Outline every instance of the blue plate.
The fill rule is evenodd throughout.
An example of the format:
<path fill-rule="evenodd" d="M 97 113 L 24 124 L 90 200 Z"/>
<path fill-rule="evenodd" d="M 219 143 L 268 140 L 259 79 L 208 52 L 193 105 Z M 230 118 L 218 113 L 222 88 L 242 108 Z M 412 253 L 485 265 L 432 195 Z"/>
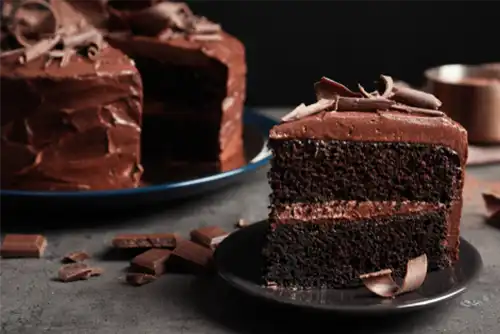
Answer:
<path fill-rule="evenodd" d="M 268 163 L 271 153 L 267 146 L 267 142 L 269 131 L 278 122 L 251 109 L 246 109 L 244 113 L 244 145 L 245 155 L 248 163 L 243 167 L 224 172 L 199 176 L 192 178 L 172 182 L 154 183 L 136 188 L 117 190 L 93 191 L 36 191 L 4 190 L 0 191 L 2 207 L 23 207 L 32 206 L 41 207 L 57 205 L 75 204 L 80 207 L 85 203 L 86 208 L 89 203 L 92 207 L 107 208 L 114 206 L 124 207 L 131 204 L 135 207 L 144 204 L 151 204 L 203 194 L 220 188 L 230 183 L 242 180 Z"/>

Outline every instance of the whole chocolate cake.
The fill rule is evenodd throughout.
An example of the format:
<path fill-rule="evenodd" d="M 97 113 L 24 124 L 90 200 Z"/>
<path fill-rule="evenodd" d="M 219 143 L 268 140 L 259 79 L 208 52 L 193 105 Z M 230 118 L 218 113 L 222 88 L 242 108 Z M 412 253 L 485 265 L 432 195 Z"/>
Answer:
<path fill-rule="evenodd" d="M 194 15 L 185 3 L 161 1 L 112 1 L 107 2 L 104 10 L 106 19 L 100 20 L 109 32 L 108 41 L 133 59 L 142 77 L 144 88 L 143 157 L 147 160 L 153 159 L 156 166 L 170 170 L 195 165 L 206 170 L 223 171 L 243 166 L 244 161 L 242 135 L 243 129 L 242 116 L 245 97 L 246 67 L 244 46 L 239 40 L 223 31 L 219 25 L 205 18 Z"/>
<path fill-rule="evenodd" d="M 300 105 L 270 131 L 270 145 L 274 153 L 268 179 L 272 190 L 271 198 L 270 228 L 263 254 L 265 262 L 264 279 L 268 284 L 297 287 L 327 287 L 340 288 L 358 285 L 362 274 L 389 269 L 402 278 L 408 261 L 423 254 L 427 256 L 430 271 L 445 268 L 458 259 L 459 236 L 464 170 L 467 157 L 467 133 L 461 126 L 437 110 L 441 104 L 434 96 L 408 88 L 394 86 L 391 77 L 381 76 L 386 88 L 381 92 L 368 93 L 360 85 L 360 93 L 352 91 L 337 82 L 324 78 L 315 85 L 318 101 L 311 105 Z"/>
<path fill-rule="evenodd" d="M 138 185 L 142 171 L 140 163 L 140 143 L 142 108 L 142 89 L 141 78 L 132 61 L 120 51 L 111 47 L 103 41 L 103 37 L 69 6 L 63 2 L 26 1 L 21 4 L 22 8 L 15 8 L 16 2 L 2 2 L 1 89 L 1 187 L 5 189 L 44 190 L 77 190 L 130 188 Z"/>

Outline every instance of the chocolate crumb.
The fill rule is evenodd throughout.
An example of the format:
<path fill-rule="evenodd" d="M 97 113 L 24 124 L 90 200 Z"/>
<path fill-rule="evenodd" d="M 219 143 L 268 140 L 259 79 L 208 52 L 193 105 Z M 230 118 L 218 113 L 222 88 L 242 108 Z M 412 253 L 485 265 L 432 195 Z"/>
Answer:
<path fill-rule="evenodd" d="M 237 228 L 242 228 L 247 226 L 250 224 L 244 219 L 239 219 L 239 221 L 235 224 Z"/>
<path fill-rule="evenodd" d="M 82 262 L 90 258 L 90 255 L 87 253 L 83 251 L 74 251 L 76 252 L 72 252 L 65 255 L 62 260 L 65 263 L 69 263 Z"/>
<path fill-rule="evenodd" d="M 134 286 L 141 286 L 152 282 L 156 280 L 158 278 L 155 276 L 150 274 L 142 273 L 136 273 L 132 272 L 127 274 L 126 279 L 127 283 L 128 283 Z"/>
<path fill-rule="evenodd" d="M 496 193 L 490 192 L 488 193 L 482 193 L 483 200 L 484 200 L 487 212 L 487 217 L 488 221 L 496 223 L 500 223 L 500 193 Z"/>

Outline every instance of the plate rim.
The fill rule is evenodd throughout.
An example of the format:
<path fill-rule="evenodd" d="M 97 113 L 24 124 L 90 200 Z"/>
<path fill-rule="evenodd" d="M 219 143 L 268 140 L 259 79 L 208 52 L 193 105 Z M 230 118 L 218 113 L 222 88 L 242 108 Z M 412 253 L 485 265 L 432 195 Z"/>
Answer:
<path fill-rule="evenodd" d="M 307 304 L 303 302 L 270 294 L 266 295 L 258 292 L 258 290 L 249 288 L 243 284 L 238 284 L 238 280 L 231 279 L 231 276 L 249 282 L 246 280 L 237 276 L 226 270 L 220 270 L 219 262 L 220 246 L 229 239 L 236 233 L 244 233 L 244 230 L 258 224 L 267 224 L 267 219 L 248 226 L 232 233 L 220 243 L 214 254 L 217 274 L 228 284 L 234 288 L 250 296 L 282 305 L 317 311 L 350 314 L 372 314 L 389 313 L 411 311 L 416 311 L 428 307 L 436 306 L 442 302 L 453 299 L 462 294 L 468 289 L 469 285 L 475 281 L 482 271 L 484 266 L 481 254 L 476 247 L 461 236 L 460 237 L 460 245 L 470 248 L 476 261 L 474 266 L 475 270 L 473 274 L 462 282 L 456 287 L 427 298 L 422 298 L 415 301 L 408 301 L 407 303 L 395 305 L 379 303 L 375 305 L 361 306 L 334 304 Z M 259 285 L 255 284 L 252 286 L 256 287 Z"/>
<path fill-rule="evenodd" d="M 267 133 L 261 132 L 264 136 L 264 144 L 262 150 L 245 165 L 239 168 L 206 176 L 198 178 L 176 182 L 170 182 L 150 186 L 134 188 L 107 190 L 73 191 L 37 191 L 0 189 L 0 197 L 46 198 L 63 197 L 66 198 L 83 198 L 87 197 L 96 198 L 112 196 L 114 197 L 147 194 L 158 192 L 162 192 L 187 187 L 191 187 L 211 182 L 229 178 L 233 176 L 258 169 L 264 166 L 269 162 L 272 152 L 267 148 L 268 136 L 268 130 L 278 123 L 278 121 L 258 111 L 258 108 L 245 107 L 243 114 L 244 123 L 255 124 L 260 128 L 265 128 Z"/>

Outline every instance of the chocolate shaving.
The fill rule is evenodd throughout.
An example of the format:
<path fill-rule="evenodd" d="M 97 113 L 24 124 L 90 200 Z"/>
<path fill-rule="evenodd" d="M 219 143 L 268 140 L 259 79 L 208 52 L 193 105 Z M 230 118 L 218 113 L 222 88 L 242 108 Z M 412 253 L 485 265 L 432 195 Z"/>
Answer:
<path fill-rule="evenodd" d="M 219 33 L 222 29 L 220 25 L 221 24 L 214 23 L 203 17 L 202 17 L 195 20 L 191 29 L 192 33 L 201 34 L 212 34 Z"/>
<path fill-rule="evenodd" d="M 411 114 L 420 114 L 432 117 L 441 117 L 446 115 L 442 112 L 437 110 L 442 104 L 434 95 L 409 88 L 401 87 L 396 87 L 393 80 L 390 76 L 380 75 L 385 86 L 384 90 L 381 94 L 377 91 L 370 93 L 365 90 L 363 86 L 357 85 L 361 93 L 355 93 L 345 86 L 328 78 L 324 77 L 314 85 L 317 98 L 317 102 L 310 105 L 301 104 L 288 114 L 281 119 L 284 122 L 295 120 L 324 111 L 334 112 L 351 111 L 369 111 L 374 112 L 394 110 Z M 412 105 L 400 103 L 400 100 L 404 100 Z"/>
<path fill-rule="evenodd" d="M 414 107 L 406 105 L 399 104 L 395 104 L 390 108 L 392 109 L 408 113 L 415 114 L 421 114 L 426 116 L 435 117 L 443 117 L 445 114 L 442 112 L 437 110 L 429 109 Z"/>
<path fill-rule="evenodd" d="M 296 107 L 293 111 L 286 115 L 281 119 L 284 122 L 300 119 L 304 117 L 318 113 L 329 108 L 333 106 L 337 103 L 338 97 L 334 99 L 330 99 L 322 98 L 317 101 L 317 102 L 307 106 L 303 103 Z"/>
<path fill-rule="evenodd" d="M 20 57 L 19 61 L 22 65 L 41 56 L 48 53 L 51 50 L 59 43 L 61 39 L 61 35 L 56 35 L 55 37 L 48 39 L 44 39 L 40 41 L 33 45 L 29 45 L 25 47 L 24 54 Z"/>
<path fill-rule="evenodd" d="M 365 286 L 367 288 L 376 295 L 386 298 L 394 298 L 398 295 L 413 291 L 419 288 L 425 280 L 427 273 L 427 268 L 428 264 L 427 260 L 427 256 L 424 254 L 408 261 L 407 266 L 406 274 L 401 285 L 398 285 L 394 280 L 392 276 L 392 269 L 385 269 L 377 272 L 360 275 L 360 278 Z"/>
<path fill-rule="evenodd" d="M 381 95 L 381 97 L 388 98 L 389 98 L 393 95 L 393 91 L 395 86 L 392 77 L 384 75 L 381 75 L 381 79 L 382 79 L 385 85 L 384 91 Z"/>
<path fill-rule="evenodd" d="M 404 87 L 394 87 L 393 91 L 394 95 L 390 98 L 396 101 L 416 107 L 421 108 L 432 109 L 436 110 L 442 105 L 441 101 L 431 94 L 421 91 L 410 88 Z"/>
<path fill-rule="evenodd" d="M 333 99 L 336 95 L 351 97 L 361 97 L 361 93 L 356 93 L 340 83 L 326 77 L 322 77 L 319 82 L 315 82 L 314 86 L 316 94 L 318 100 L 323 99 Z"/>
<path fill-rule="evenodd" d="M 11 14 L 12 19 L 11 20 L 13 34 L 16 39 L 20 45 L 24 47 L 28 47 L 32 45 L 28 39 L 26 39 L 22 30 L 25 25 L 27 18 L 29 21 L 29 17 L 22 17 L 17 14 L 22 13 L 23 7 L 31 5 L 35 5 L 44 7 L 45 9 L 49 11 L 55 21 L 53 34 L 55 34 L 57 30 L 60 25 L 60 21 L 59 17 L 54 9 L 49 2 L 41 0 L 26 0 L 20 3 L 19 3 L 17 7 L 12 9 Z M 36 23 L 32 21 L 29 25 L 33 25 Z"/>
<path fill-rule="evenodd" d="M 496 220 L 500 221 L 500 194 L 494 193 L 483 193 L 482 196 L 485 203 L 486 208 L 488 216 L 488 220 Z"/>
<path fill-rule="evenodd" d="M 222 36 L 220 35 L 190 35 L 189 38 L 190 41 L 218 41 L 222 40 Z"/>

